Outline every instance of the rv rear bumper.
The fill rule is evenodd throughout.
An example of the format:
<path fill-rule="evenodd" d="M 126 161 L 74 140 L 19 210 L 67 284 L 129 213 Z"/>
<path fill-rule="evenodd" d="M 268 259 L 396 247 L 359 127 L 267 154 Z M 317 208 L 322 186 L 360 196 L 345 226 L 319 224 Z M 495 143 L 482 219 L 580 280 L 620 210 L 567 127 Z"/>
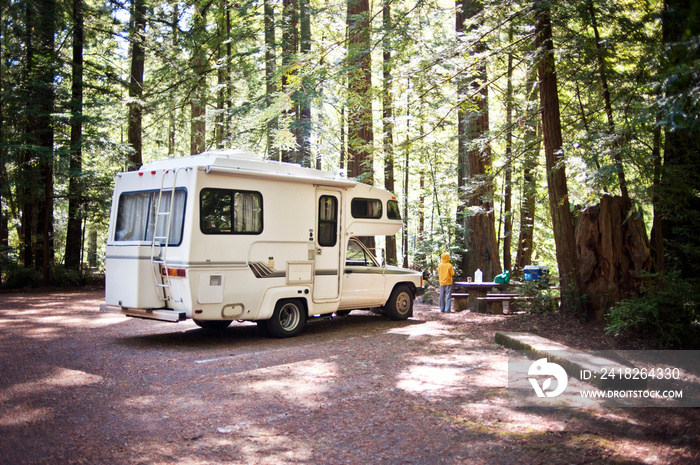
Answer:
<path fill-rule="evenodd" d="M 150 319 L 171 322 L 177 322 L 186 320 L 186 314 L 184 311 L 180 311 L 163 309 L 151 309 L 129 308 L 121 307 L 112 305 L 102 304 L 100 306 L 100 310 L 106 312 L 113 312 L 120 313 L 126 316 L 138 318 Z"/>

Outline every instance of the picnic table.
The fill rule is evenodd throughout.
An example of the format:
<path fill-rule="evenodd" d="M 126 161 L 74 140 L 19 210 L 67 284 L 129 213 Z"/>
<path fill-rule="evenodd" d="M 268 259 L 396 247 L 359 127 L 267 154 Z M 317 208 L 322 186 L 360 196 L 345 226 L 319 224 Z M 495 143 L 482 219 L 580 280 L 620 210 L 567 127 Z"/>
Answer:
<path fill-rule="evenodd" d="M 489 298 L 488 293 L 494 289 L 496 289 L 502 292 L 508 290 L 516 290 L 519 284 L 511 283 L 481 282 L 480 283 L 460 281 L 454 283 L 454 289 L 457 294 L 464 292 L 468 294 L 468 301 L 467 308 L 471 311 L 475 312 L 486 313 Z M 510 294 L 499 294 L 495 300 L 503 301 L 509 299 Z"/>

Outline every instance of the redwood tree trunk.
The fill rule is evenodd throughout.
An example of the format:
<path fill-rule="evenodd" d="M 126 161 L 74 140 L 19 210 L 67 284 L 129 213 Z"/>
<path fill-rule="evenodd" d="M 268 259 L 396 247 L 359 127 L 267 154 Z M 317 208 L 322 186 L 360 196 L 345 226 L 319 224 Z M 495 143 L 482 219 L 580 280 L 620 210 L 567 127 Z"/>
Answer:
<path fill-rule="evenodd" d="M 478 141 L 489 132 L 488 92 L 485 66 L 479 66 L 470 81 L 461 85 L 460 98 L 467 98 L 467 93 L 475 99 L 478 110 L 467 112 L 460 110 L 458 116 L 458 185 L 460 196 L 457 215 L 458 224 L 462 226 L 464 255 L 462 259 L 461 267 L 463 274 L 471 277 L 478 268 L 482 271 L 484 280 L 491 280 L 502 271 L 498 252 L 493 205 L 493 183 L 487 173 L 491 163 L 491 150 L 488 144 L 482 146 Z M 484 8 L 480 2 L 467 0 L 458 0 L 457 4 L 456 33 L 463 32 L 465 18 L 472 18 Z M 481 42 L 473 46 L 476 53 L 483 51 L 484 46 Z"/>
<path fill-rule="evenodd" d="M 265 60 L 266 106 L 270 107 L 273 102 L 274 95 L 277 91 L 276 75 L 276 56 L 275 21 L 274 6 L 271 0 L 264 0 L 264 26 L 265 48 Z M 279 152 L 275 145 L 274 140 L 278 127 L 278 117 L 272 117 L 266 122 L 267 152 L 267 158 L 275 160 L 279 160 Z"/>
<path fill-rule="evenodd" d="M 204 41 L 203 38 L 206 33 L 206 10 L 207 6 L 200 0 L 195 3 L 194 20 L 194 26 L 195 34 L 200 38 L 198 48 L 194 51 L 193 66 L 194 71 L 197 78 L 194 84 L 194 88 L 192 93 L 190 122 L 191 132 L 191 153 L 196 154 L 203 153 L 206 149 L 206 106 L 207 102 L 206 95 L 206 54 L 203 45 Z"/>
<path fill-rule="evenodd" d="M 371 185 L 374 181 L 373 170 L 373 139 L 371 85 L 371 46 L 370 15 L 369 0 L 348 0 L 347 7 L 347 27 L 348 43 L 347 47 L 348 93 L 348 143 L 347 158 L 349 176 Z"/>
<path fill-rule="evenodd" d="M 383 26 L 385 37 L 383 44 L 383 78 L 382 99 L 383 133 L 384 163 L 384 187 L 391 192 L 395 190 L 394 169 L 393 132 L 394 127 L 393 120 L 392 79 L 391 45 L 389 39 L 389 32 L 392 28 L 391 13 L 391 5 L 389 0 L 383 0 Z M 397 248 L 395 236 L 387 236 L 386 241 L 386 260 L 388 265 L 397 265 Z"/>
<path fill-rule="evenodd" d="M 80 213 L 82 204 L 81 184 L 82 170 L 82 120 L 83 98 L 83 0 L 73 0 L 73 22 L 74 26 L 73 39 L 72 84 L 71 109 L 71 147 L 68 195 L 68 217 L 65 250 L 65 265 L 67 269 L 80 270 L 80 262 L 82 239 L 82 217 Z"/>
<path fill-rule="evenodd" d="M 138 170 L 142 164 L 142 104 L 144 77 L 145 54 L 143 44 L 145 29 L 145 13 L 146 9 L 144 0 L 134 0 L 132 8 L 132 27 L 130 36 L 131 48 L 131 68 L 129 86 L 129 98 L 128 141 L 133 151 L 129 157 L 130 165 L 129 169 Z"/>
<path fill-rule="evenodd" d="M 601 321 L 612 304 L 622 299 L 640 293 L 643 285 L 643 271 L 651 271 L 651 254 L 644 223 L 639 213 L 632 210 L 630 198 L 606 196 L 602 198 L 600 205 L 588 207 L 580 214 L 576 231 L 576 242 L 581 280 L 581 292 L 585 297 L 584 306 L 589 317 L 597 321 Z"/>
<path fill-rule="evenodd" d="M 515 269 L 518 273 L 523 270 L 526 265 L 532 264 L 532 259 L 534 244 L 534 220 L 536 212 L 537 180 L 537 170 L 540 147 L 540 121 L 539 114 L 536 110 L 538 106 L 538 90 L 534 88 L 537 70 L 533 68 L 528 85 L 530 92 L 528 99 L 528 108 L 526 114 L 532 117 L 525 120 L 523 124 L 526 125 L 524 138 L 525 148 L 523 163 L 523 178 L 522 197 L 520 209 L 520 235 L 519 235 Z"/>
<path fill-rule="evenodd" d="M 577 261 L 574 226 L 570 206 L 564 160 L 558 92 L 550 12 L 547 7 L 541 7 L 537 13 L 535 44 L 542 54 L 538 68 L 540 83 L 540 98 L 549 200 L 561 289 L 561 307 L 563 311 L 578 314 L 580 310 L 578 304 L 579 289 L 577 271 Z"/>

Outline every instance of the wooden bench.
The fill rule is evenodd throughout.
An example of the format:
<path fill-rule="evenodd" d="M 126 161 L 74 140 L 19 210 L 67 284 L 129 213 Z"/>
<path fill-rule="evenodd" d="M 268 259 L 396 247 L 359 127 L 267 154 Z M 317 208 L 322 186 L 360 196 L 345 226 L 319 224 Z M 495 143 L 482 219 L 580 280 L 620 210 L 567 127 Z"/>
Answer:
<path fill-rule="evenodd" d="M 477 302 L 486 304 L 486 313 L 493 314 L 503 314 L 511 311 L 511 304 L 520 301 L 529 301 L 533 299 L 532 297 L 523 296 L 516 294 L 490 294 L 485 297 L 477 297 Z"/>
<path fill-rule="evenodd" d="M 468 303 L 469 293 L 453 293 L 452 298 L 455 311 L 462 311 L 468 309 Z"/>

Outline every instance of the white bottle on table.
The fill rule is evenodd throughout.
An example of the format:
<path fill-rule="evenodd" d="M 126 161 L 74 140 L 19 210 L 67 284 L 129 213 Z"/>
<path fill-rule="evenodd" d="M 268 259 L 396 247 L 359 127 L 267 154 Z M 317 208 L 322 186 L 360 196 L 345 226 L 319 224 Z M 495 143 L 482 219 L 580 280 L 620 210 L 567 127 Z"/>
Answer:
<path fill-rule="evenodd" d="M 482 280 L 483 277 L 482 272 L 480 269 L 477 269 L 475 273 L 474 280 L 475 283 L 480 283 L 484 282 Z"/>

